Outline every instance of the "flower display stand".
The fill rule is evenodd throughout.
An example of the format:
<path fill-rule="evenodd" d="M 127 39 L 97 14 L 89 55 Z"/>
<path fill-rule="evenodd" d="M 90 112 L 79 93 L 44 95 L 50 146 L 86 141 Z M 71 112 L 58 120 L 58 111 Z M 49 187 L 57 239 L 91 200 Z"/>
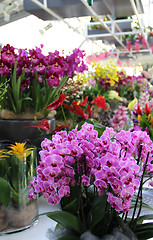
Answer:
<path fill-rule="evenodd" d="M 92 22 L 88 24 L 87 23 L 85 30 L 85 34 L 87 38 L 99 40 L 109 40 L 113 39 L 115 40 L 110 32 L 103 26 L 101 22 Z M 110 30 L 115 34 L 120 34 L 120 32 L 123 36 L 123 33 L 130 32 L 132 32 L 132 20 L 130 19 L 123 19 L 119 20 L 114 20 L 113 22 L 109 21 L 105 21 L 105 23 Z"/>

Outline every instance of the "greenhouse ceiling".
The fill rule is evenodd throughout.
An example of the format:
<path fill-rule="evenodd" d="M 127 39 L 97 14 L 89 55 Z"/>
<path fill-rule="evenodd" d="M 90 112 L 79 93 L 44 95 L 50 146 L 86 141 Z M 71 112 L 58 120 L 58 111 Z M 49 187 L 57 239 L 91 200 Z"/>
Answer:
<path fill-rule="evenodd" d="M 105 44 L 107 45 L 111 43 L 105 39 L 105 35 L 110 36 L 120 45 L 122 49 L 125 49 L 127 54 L 131 56 L 136 54 L 136 52 L 128 50 L 125 44 L 122 40 L 122 37 L 128 32 L 124 32 L 122 29 L 118 28 L 118 23 L 115 18 L 120 18 L 135 15 L 140 27 L 139 32 L 144 38 L 146 41 L 146 50 L 141 52 L 148 56 L 148 55 L 153 59 L 152 55 L 152 51 L 148 42 L 146 34 L 145 27 L 142 17 L 141 17 L 144 11 L 142 1 L 138 0 L 63 0 L 65 1 L 59 0 L 38 0 L 15 0 L 17 1 L 9 0 L 0 0 L 0 26 L 4 26 L 4 25 L 22 18 L 31 14 L 32 14 L 45 21 L 59 20 L 66 24 L 70 28 L 79 34 L 84 35 L 84 39 L 78 47 L 84 44 L 84 42 L 90 40 L 97 44 L 99 39 Z M 70 23 L 69 19 L 73 18 L 77 18 L 79 22 L 80 17 L 91 17 L 95 16 L 99 23 L 104 27 L 108 34 L 103 35 L 98 39 L 87 35 L 85 30 L 87 26 L 86 22 L 83 28 L 85 29 L 79 29 L 78 26 L 76 27 Z M 101 16 L 106 15 L 109 21 L 105 22 Z M 135 34 L 132 29 L 129 33 Z M 116 28 L 119 30 L 114 32 L 114 28 Z M 117 53 L 120 50 L 116 49 Z M 111 25 L 108 23 L 111 22 Z"/>

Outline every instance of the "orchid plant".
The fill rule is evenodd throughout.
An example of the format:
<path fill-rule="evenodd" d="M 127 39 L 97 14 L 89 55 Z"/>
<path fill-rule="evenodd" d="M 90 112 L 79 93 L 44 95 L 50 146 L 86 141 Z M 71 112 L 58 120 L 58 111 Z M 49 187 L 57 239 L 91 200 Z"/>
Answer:
<path fill-rule="evenodd" d="M 153 224 L 143 223 L 143 219 L 149 218 L 150 219 L 153 215 L 140 217 L 141 209 L 143 205 L 142 198 L 142 189 L 143 185 L 147 180 L 152 187 L 153 160 L 152 154 L 153 148 L 153 144 L 146 132 L 138 131 L 131 132 L 122 130 L 118 134 L 111 128 L 107 128 L 100 137 L 92 124 L 85 122 L 80 130 L 76 127 L 69 132 L 61 131 L 52 136 L 52 141 L 46 138 L 41 144 L 40 158 L 41 158 L 39 166 L 37 168 L 37 175 L 31 180 L 29 195 L 30 198 L 36 198 L 37 193 L 43 194 L 44 198 L 48 199 L 49 204 L 55 205 L 60 203 L 61 211 L 46 213 L 46 215 L 58 223 L 57 227 L 62 225 L 62 227 L 70 230 L 70 236 L 63 236 L 57 239 L 67 240 L 68 239 L 79 240 L 82 234 L 89 231 L 95 236 L 102 237 L 112 232 L 113 228 L 118 228 L 123 232 L 130 233 L 129 228 L 139 237 L 143 233 L 143 239 L 147 239 L 152 235 L 152 231 L 148 230 Z M 131 217 L 128 213 L 130 209 L 134 209 Z M 144 180 L 144 173 L 148 173 L 148 178 Z M 135 212 L 138 207 L 139 211 Z"/>
<path fill-rule="evenodd" d="M 148 104 L 146 102 L 144 109 L 142 110 L 140 106 L 138 105 L 140 104 L 137 104 L 134 106 L 133 115 L 134 130 L 139 130 L 146 131 L 148 135 L 149 135 L 152 140 L 153 140 L 153 121 L 152 108 L 149 108 Z"/>
<path fill-rule="evenodd" d="M 2 48 L 0 58 L 0 84 L 4 84 L 8 80 L 8 87 L 6 93 L 1 101 L 1 109 L 6 109 L 10 110 L 19 115 L 29 109 L 34 112 L 41 112 L 43 117 L 46 117 L 49 113 L 44 107 L 48 105 L 52 101 L 53 101 L 59 96 L 61 88 L 68 78 L 73 78 L 76 73 L 81 72 L 87 69 L 87 64 L 86 66 L 83 60 L 85 53 L 79 49 L 75 49 L 70 55 L 65 57 L 61 55 L 56 50 L 54 53 L 50 52 L 46 56 L 42 52 L 43 45 L 39 48 L 33 49 L 19 49 L 17 54 L 14 47 L 8 44 Z"/>

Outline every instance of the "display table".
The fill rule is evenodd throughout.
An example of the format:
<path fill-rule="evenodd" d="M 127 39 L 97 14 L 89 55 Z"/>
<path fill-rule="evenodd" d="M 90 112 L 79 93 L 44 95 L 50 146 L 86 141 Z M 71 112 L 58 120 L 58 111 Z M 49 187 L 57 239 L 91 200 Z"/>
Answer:
<path fill-rule="evenodd" d="M 0 236 L 0 240 L 49 240 L 48 236 L 47 238 L 47 233 L 49 230 L 54 228 L 56 224 L 57 223 L 46 216 L 40 216 L 38 219 L 38 223 L 35 225 L 25 230 L 15 233 Z M 59 207 L 57 206 L 52 206 L 48 204 L 47 200 L 42 197 L 41 196 L 38 200 L 38 204 L 39 208 L 38 212 L 39 214 L 41 213 L 53 211 L 59 210 Z"/>
<path fill-rule="evenodd" d="M 46 216 L 40 216 L 37 224 L 27 229 L 20 232 L 15 233 L 11 234 L 3 235 L 5 236 L 0 236 L 0 240 L 53 240 L 49 237 L 50 233 L 49 235 L 50 230 L 53 230 L 56 224 L 57 223 Z M 48 212 L 59 210 L 59 205 L 57 206 L 52 206 L 48 204 L 47 200 L 42 197 L 41 196 L 38 200 L 39 211 L 38 209 L 39 214 L 43 213 Z M 146 193 L 145 194 L 145 202 L 150 204 L 153 208 L 152 195 L 153 197 L 153 190 L 148 188 L 149 189 L 145 189 Z M 142 211 L 144 215 L 145 214 L 152 214 L 152 210 L 146 209 Z M 151 240 L 153 240 L 153 238 L 148 239 Z"/>

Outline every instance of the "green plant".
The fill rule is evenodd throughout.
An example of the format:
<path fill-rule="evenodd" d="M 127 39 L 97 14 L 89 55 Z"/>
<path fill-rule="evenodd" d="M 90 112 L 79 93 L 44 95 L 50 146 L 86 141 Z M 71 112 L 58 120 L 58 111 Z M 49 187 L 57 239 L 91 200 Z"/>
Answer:
<path fill-rule="evenodd" d="M 28 187 L 32 178 L 36 172 L 36 149 L 34 148 L 27 148 L 24 143 L 16 143 L 11 145 L 9 144 L 0 144 L 0 193 L 1 191 L 0 197 L 0 201 L 6 208 L 8 207 L 10 203 L 16 206 L 21 205 L 19 206 L 24 206 L 29 202 L 28 195 L 29 190 Z"/>
<path fill-rule="evenodd" d="M 88 68 L 83 61 L 84 54 L 82 50 L 76 49 L 68 56 L 64 57 L 60 55 L 58 51 L 51 53 L 51 52 L 46 56 L 42 53 L 42 49 L 40 48 L 25 50 L 27 49 L 19 49 L 17 55 L 14 47 L 8 44 L 2 48 L 0 59 L 0 86 L 4 86 L 7 82 L 7 90 L 1 99 L 0 106 L 1 104 L 1 109 L 5 109 L 9 110 L 18 115 L 24 113 L 29 110 L 35 113 L 40 112 L 45 118 L 50 112 L 43 108 L 59 96 L 61 88 L 67 80 L 69 78 L 73 78 L 77 72 L 82 72 Z"/>
<path fill-rule="evenodd" d="M 111 128 L 107 128 L 99 138 L 98 132 L 94 130 L 93 125 L 85 122 L 79 130 L 77 126 L 69 132 L 62 131 L 54 135 L 52 140 L 45 139 L 41 144 L 42 148 L 40 152 L 41 160 L 37 170 L 38 176 L 31 181 L 31 188 L 29 194 L 29 198 L 35 198 L 35 195 L 38 191 L 48 198 L 48 202 L 53 205 L 60 203 L 61 210 L 44 214 L 57 222 L 57 228 L 62 225 L 62 229 L 70 229 L 69 236 L 63 236 L 57 240 L 76 239 L 80 239 L 80 236 L 88 231 L 101 238 L 108 234 L 112 233 L 113 228 L 118 228 L 123 233 L 130 238 L 132 232 L 141 239 L 147 239 L 153 235 L 152 229 L 153 223 L 149 222 L 147 225 L 143 220 L 153 218 L 153 214 L 146 216 L 141 216 L 141 211 L 143 206 L 153 209 L 146 204 L 143 204 L 143 185 L 148 181 L 151 186 L 153 185 L 152 178 L 152 165 L 153 167 L 152 156 L 153 144 L 149 137 L 145 132 L 139 131 L 132 132 L 123 130 L 117 133 Z M 148 174 L 147 179 L 144 178 L 146 173 Z M 131 217 L 129 211 L 133 211 Z"/>

